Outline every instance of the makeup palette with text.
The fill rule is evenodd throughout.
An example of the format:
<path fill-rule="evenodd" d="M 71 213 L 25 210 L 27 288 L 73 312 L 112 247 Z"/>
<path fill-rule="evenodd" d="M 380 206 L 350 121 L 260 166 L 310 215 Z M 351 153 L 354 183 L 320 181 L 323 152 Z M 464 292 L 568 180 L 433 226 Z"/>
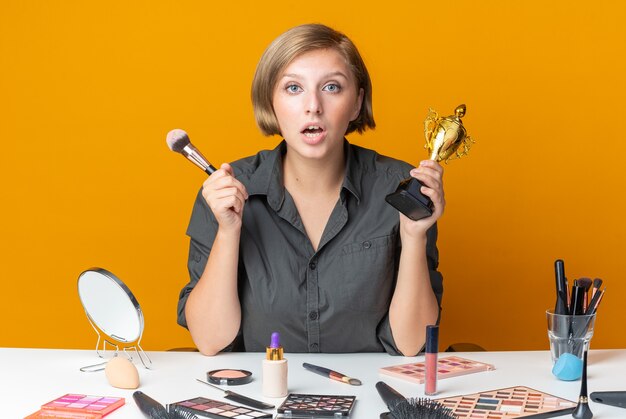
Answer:
<path fill-rule="evenodd" d="M 179 410 L 192 413 L 200 417 L 206 417 L 218 419 L 226 418 L 243 419 L 272 418 L 272 414 L 256 410 L 250 408 L 231 404 L 202 397 L 195 398 L 170 404 L 169 409 L 173 408 Z"/>
<path fill-rule="evenodd" d="M 493 365 L 454 356 L 451 357 L 439 358 L 437 362 L 437 378 L 441 379 L 459 376 L 472 373 L 496 369 Z M 403 379 L 417 383 L 424 383 L 425 379 L 426 363 L 424 362 L 413 363 L 384 367 L 379 370 L 380 373 Z"/>
<path fill-rule="evenodd" d="M 513 387 L 442 399 L 437 399 L 436 401 L 451 409 L 456 417 L 463 418 L 506 419 L 513 418 L 548 418 L 573 413 L 577 403 L 522 386 Z"/>
<path fill-rule="evenodd" d="M 277 411 L 285 417 L 305 417 L 309 418 L 314 417 L 345 417 L 349 416 L 355 402 L 356 396 L 324 395 L 320 395 L 302 394 L 290 393 Z"/>
<path fill-rule="evenodd" d="M 125 398 L 115 397 L 94 396 L 78 394 L 67 394 L 41 406 L 41 410 L 27 417 L 31 419 L 42 417 L 53 418 L 66 418 L 68 417 L 80 419 L 97 419 L 101 418 L 125 404 Z"/>

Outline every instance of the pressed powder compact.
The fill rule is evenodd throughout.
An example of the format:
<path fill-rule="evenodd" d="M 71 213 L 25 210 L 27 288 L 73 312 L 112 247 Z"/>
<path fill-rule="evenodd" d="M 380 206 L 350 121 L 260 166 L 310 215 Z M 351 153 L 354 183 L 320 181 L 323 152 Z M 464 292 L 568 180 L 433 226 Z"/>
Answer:
<path fill-rule="evenodd" d="M 238 369 L 220 369 L 207 372 L 207 381 L 214 384 L 223 385 L 241 385 L 249 383 L 252 379 L 252 374 L 250 371 Z"/>

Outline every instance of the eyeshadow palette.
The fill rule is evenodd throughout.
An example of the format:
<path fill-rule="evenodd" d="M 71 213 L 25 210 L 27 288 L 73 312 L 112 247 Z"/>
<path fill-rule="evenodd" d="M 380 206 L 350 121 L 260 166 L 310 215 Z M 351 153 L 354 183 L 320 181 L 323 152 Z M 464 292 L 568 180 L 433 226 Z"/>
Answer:
<path fill-rule="evenodd" d="M 204 417 L 220 419 L 224 418 L 243 419 L 272 418 L 272 414 L 252 409 L 247 407 L 239 406 L 220 401 L 209 399 L 202 397 L 195 398 L 170 404 L 167 408 L 180 410 L 184 412 L 190 412 L 200 417 Z"/>
<path fill-rule="evenodd" d="M 436 401 L 451 409 L 457 418 L 480 418 L 491 419 L 528 418 L 547 418 L 564 415 L 573 412 L 576 406 L 574 402 L 522 386 L 513 387 L 454 397 L 438 399 Z"/>
<path fill-rule="evenodd" d="M 354 405 L 356 397 L 352 396 L 318 395 L 290 393 L 277 411 L 281 416 L 276 417 L 293 418 L 303 417 L 310 418 L 339 417 L 348 417 L 350 414 Z"/>
<path fill-rule="evenodd" d="M 437 378 L 441 379 L 459 376 L 472 373 L 496 369 L 493 365 L 454 356 L 451 357 L 439 358 L 437 362 Z M 425 377 L 426 363 L 423 362 L 404 364 L 386 367 L 379 369 L 380 373 L 414 382 L 420 384 L 425 382 Z"/>
<path fill-rule="evenodd" d="M 101 418 L 125 404 L 125 398 L 115 397 L 94 396 L 78 394 L 67 394 L 41 406 L 41 410 L 27 417 L 30 418 L 37 418 L 41 417 L 54 418 L 65 418 L 70 417 L 80 419 L 97 419 Z"/>

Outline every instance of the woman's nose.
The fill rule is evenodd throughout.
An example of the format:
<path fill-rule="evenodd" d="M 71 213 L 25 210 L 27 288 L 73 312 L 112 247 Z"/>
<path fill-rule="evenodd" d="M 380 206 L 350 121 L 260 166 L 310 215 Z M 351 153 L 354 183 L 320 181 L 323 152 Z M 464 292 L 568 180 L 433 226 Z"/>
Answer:
<path fill-rule="evenodd" d="M 322 112 L 322 104 L 320 99 L 317 94 L 318 93 L 313 93 L 309 95 L 308 96 L 307 100 L 306 113 L 309 114 L 321 114 Z"/>

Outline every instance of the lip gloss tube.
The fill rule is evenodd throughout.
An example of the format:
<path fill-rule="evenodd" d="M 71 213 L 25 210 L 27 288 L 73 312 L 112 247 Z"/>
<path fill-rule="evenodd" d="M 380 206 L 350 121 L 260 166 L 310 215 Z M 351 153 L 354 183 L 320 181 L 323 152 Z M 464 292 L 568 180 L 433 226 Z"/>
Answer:
<path fill-rule="evenodd" d="M 439 325 L 427 325 L 426 330 L 425 361 L 426 365 L 425 376 L 425 395 L 432 396 L 437 394 L 437 373 L 438 351 L 438 339 Z"/>

